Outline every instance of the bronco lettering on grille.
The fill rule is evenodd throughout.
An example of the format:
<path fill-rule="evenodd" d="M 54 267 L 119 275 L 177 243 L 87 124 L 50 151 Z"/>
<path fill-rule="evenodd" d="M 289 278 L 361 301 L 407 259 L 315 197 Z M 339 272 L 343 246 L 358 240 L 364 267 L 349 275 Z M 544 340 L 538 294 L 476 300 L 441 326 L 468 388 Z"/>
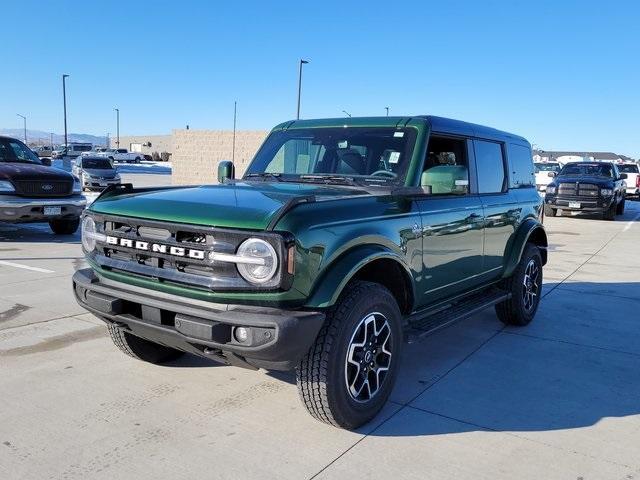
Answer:
<path fill-rule="evenodd" d="M 148 251 L 155 253 L 167 254 L 179 257 L 184 257 L 199 260 L 205 260 L 205 251 L 201 250 L 167 245 L 123 238 L 111 236 L 106 236 L 106 243 L 110 245 L 119 246 L 144 251 Z"/>

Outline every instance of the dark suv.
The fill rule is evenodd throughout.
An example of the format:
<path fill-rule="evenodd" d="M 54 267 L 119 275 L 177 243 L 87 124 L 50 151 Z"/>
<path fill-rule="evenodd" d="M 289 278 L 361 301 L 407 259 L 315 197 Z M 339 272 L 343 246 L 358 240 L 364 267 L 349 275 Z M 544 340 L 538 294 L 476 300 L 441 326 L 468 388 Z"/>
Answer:
<path fill-rule="evenodd" d="M 275 127 L 255 156 L 242 179 L 234 180 L 234 165 L 224 161 L 219 168 L 220 185 L 160 188 L 109 187 L 91 206 L 83 217 L 83 246 L 90 268 L 77 271 L 72 279 L 77 302 L 106 322 L 115 344 L 128 355 L 150 362 L 164 362 L 188 352 L 232 365 L 279 370 L 296 368 L 299 391 L 304 405 L 315 419 L 352 429 L 370 420 L 385 404 L 397 377 L 403 338 L 422 336 L 493 305 L 499 318 L 508 325 L 527 325 L 537 312 L 542 286 L 542 268 L 547 259 L 547 238 L 541 222 L 543 204 L 536 190 L 530 145 L 524 138 L 478 125 L 431 116 L 290 121 Z"/>
<path fill-rule="evenodd" d="M 48 222 L 55 234 L 72 234 L 78 229 L 80 216 L 86 205 L 86 200 L 81 194 L 80 181 L 71 174 L 44 164 L 50 160 L 41 159 L 21 141 L 13 138 L 0 136 L 0 223 Z"/>
<path fill-rule="evenodd" d="M 623 213 L 625 206 L 626 184 L 627 173 L 620 173 L 615 164 L 607 162 L 576 162 L 566 164 L 557 174 L 550 172 L 554 179 L 546 188 L 544 212 L 548 216 L 555 216 L 558 210 L 601 214 L 606 220 L 614 220 L 615 216 Z"/>

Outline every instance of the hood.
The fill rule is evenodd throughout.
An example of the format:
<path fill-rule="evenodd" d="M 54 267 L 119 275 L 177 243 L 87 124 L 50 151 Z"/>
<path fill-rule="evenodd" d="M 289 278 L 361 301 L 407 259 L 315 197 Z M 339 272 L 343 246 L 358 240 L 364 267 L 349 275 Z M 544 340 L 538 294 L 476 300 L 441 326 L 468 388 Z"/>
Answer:
<path fill-rule="evenodd" d="M 193 187 L 165 188 L 139 192 L 118 194 L 98 199 L 91 205 L 90 210 L 99 213 L 171 222 L 223 227 L 258 230 L 265 230 L 273 217 L 292 199 L 313 196 L 317 200 L 353 197 L 367 193 L 360 189 L 308 184 L 285 183 L 240 182 L 231 184 Z"/>
<path fill-rule="evenodd" d="M 611 185 L 614 181 L 613 179 L 606 177 L 597 176 L 581 175 L 565 175 L 561 176 L 555 177 L 553 183 L 556 184 L 567 183 L 571 183 L 575 184 L 576 182 L 583 183 L 593 184 L 602 186 Z"/>
<path fill-rule="evenodd" d="M 118 172 L 114 169 L 99 169 L 89 168 L 85 168 L 81 171 L 93 177 L 114 178 Z"/>
<path fill-rule="evenodd" d="M 42 165 L 27 163 L 14 163 L 0 162 L 0 180 L 18 181 L 25 180 L 50 181 L 59 180 L 57 181 L 73 181 L 73 176 L 69 173 L 59 169 Z"/>

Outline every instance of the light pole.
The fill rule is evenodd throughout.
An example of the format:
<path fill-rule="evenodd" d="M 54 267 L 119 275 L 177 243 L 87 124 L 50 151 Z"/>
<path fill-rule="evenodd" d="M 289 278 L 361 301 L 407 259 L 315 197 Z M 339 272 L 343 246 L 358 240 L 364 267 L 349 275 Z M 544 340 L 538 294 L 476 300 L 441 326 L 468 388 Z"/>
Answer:
<path fill-rule="evenodd" d="M 62 76 L 63 88 L 63 95 L 64 117 L 64 131 L 65 149 L 68 149 L 68 144 L 67 123 L 67 119 L 66 96 L 66 78 L 70 76 L 67 74 L 63 74 Z"/>
<path fill-rule="evenodd" d="M 16 115 L 20 117 L 23 119 L 24 135 L 24 141 L 26 145 L 27 143 L 27 133 L 26 120 L 26 116 L 19 114 Z"/>
<path fill-rule="evenodd" d="M 342 110 L 342 112 L 346 114 L 348 117 L 352 117 L 352 115 L 348 112 L 346 110 Z"/>
<path fill-rule="evenodd" d="M 232 149 L 232 162 L 236 161 L 235 160 L 235 150 L 236 130 L 237 110 L 237 101 L 234 101 L 234 109 L 233 128 Z"/>
<path fill-rule="evenodd" d="M 116 145 L 118 149 L 120 147 L 119 134 L 119 110 L 118 108 L 114 108 L 115 112 L 116 110 L 117 118 L 117 124 L 116 141 Z"/>
<path fill-rule="evenodd" d="M 295 118 L 299 119 L 300 117 L 300 111 L 301 93 L 302 77 L 302 73 L 303 65 L 309 63 L 309 61 L 307 60 L 300 59 L 299 64 L 299 69 L 298 90 L 297 112 L 297 117 Z"/>
<path fill-rule="evenodd" d="M 385 107 L 386 111 L 386 116 L 389 116 L 389 107 L 387 107 L 389 106 Z"/>
<path fill-rule="evenodd" d="M 52 152 L 53 150 L 53 133 L 50 133 L 50 145 Z"/>

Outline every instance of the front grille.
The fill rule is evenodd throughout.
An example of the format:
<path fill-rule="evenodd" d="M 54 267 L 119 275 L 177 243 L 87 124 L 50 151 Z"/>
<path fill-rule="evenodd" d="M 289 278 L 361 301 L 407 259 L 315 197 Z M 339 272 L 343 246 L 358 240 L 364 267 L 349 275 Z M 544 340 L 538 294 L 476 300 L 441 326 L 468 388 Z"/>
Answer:
<path fill-rule="evenodd" d="M 69 181 L 25 181 L 21 180 L 13 182 L 18 195 L 34 197 L 44 197 L 67 196 L 72 194 L 73 182 Z"/>
<path fill-rule="evenodd" d="M 103 268 L 148 278 L 161 282 L 168 282 L 200 287 L 209 290 L 255 290 L 257 287 L 248 283 L 239 275 L 235 263 L 209 259 L 209 252 L 234 255 L 241 242 L 250 237 L 259 237 L 270 243 L 276 251 L 280 260 L 280 270 L 271 282 L 266 283 L 261 289 L 289 288 L 292 277 L 283 271 L 287 250 L 282 235 L 269 232 L 245 232 L 228 229 L 152 221 L 122 217 L 94 215 L 97 229 L 108 237 L 131 240 L 131 247 L 120 244 L 111 244 L 107 241 L 99 241 L 96 251 L 91 256 Z M 182 255 L 171 254 L 171 248 L 181 249 Z M 146 244 L 147 249 L 141 250 L 135 246 L 141 243 Z M 166 247 L 165 251 L 154 249 L 153 245 Z M 196 256 L 189 256 L 190 252 L 196 252 Z"/>
<path fill-rule="evenodd" d="M 599 197 L 599 188 L 597 185 L 585 183 L 575 182 L 577 183 L 561 183 L 558 188 L 558 196 L 567 196 L 581 198 L 579 197 L 593 199 Z"/>

